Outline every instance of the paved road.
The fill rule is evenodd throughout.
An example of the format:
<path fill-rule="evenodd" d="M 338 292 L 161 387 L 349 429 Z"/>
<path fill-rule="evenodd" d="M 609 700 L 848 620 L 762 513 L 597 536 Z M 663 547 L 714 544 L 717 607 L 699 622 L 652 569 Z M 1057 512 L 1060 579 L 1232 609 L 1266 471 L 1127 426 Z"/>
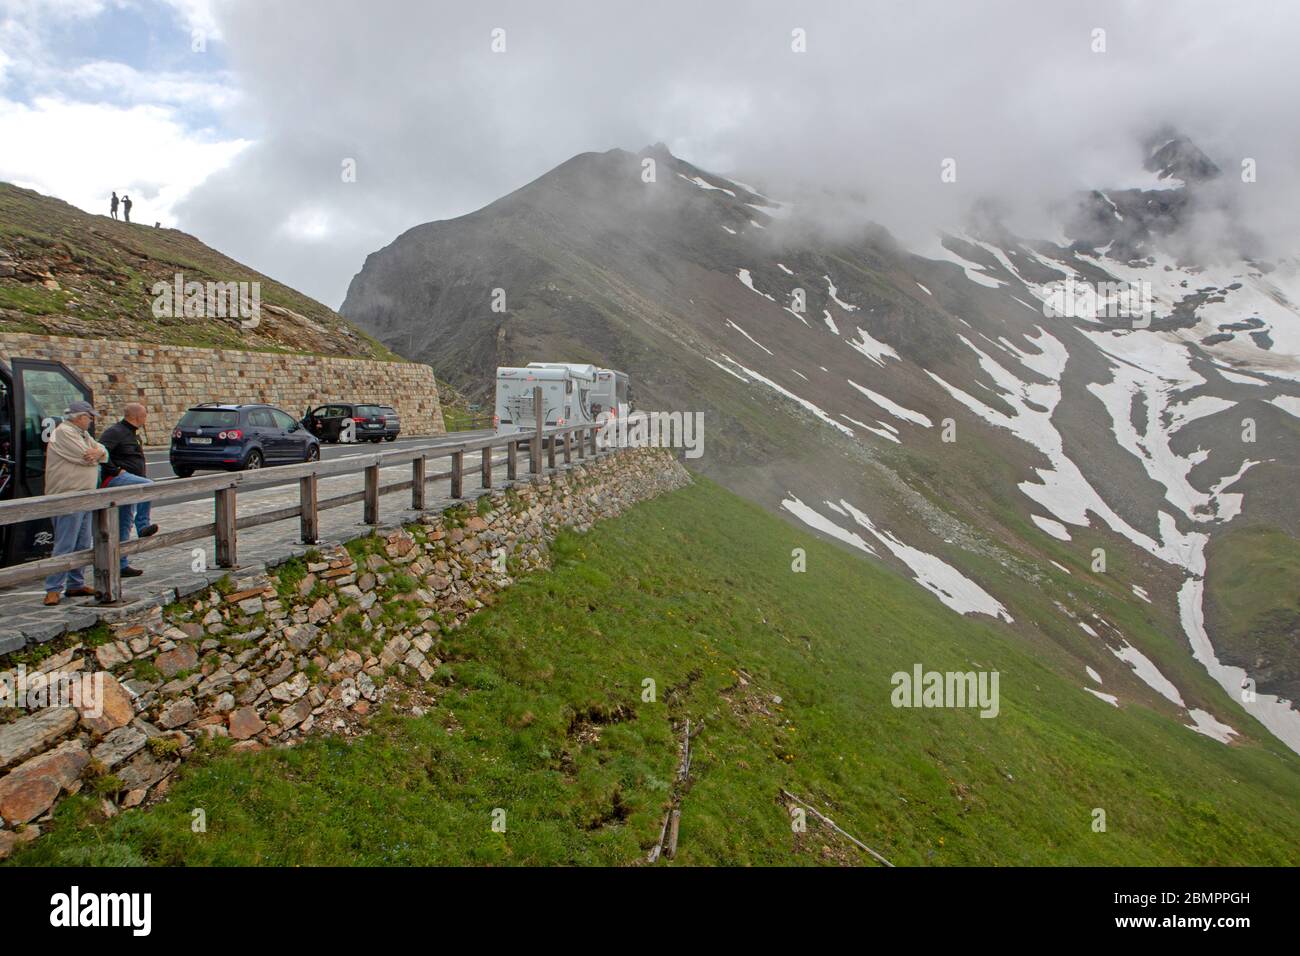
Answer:
<path fill-rule="evenodd" d="M 413 446 L 451 444 L 491 435 L 496 433 L 491 429 L 485 430 L 455 432 L 443 436 L 400 439 L 394 442 L 343 444 L 334 445 L 322 443 L 322 460 L 329 460 L 395 450 Z M 176 477 L 169 466 L 167 452 L 164 448 L 146 449 L 149 476 L 156 481 L 172 480 Z M 171 504 L 176 505 L 198 500 L 211 502 L 211 494 L 174 499 Z M 195 476 L 211 474 L 216 472 L 200 471 Z"/>
<path fill-rule="evenodd" d="M 178 592 L 183 596 L 226 572 L 216 567 L 211 538 L 133 556 L 131 562 L 145 571 L 144 576 L 123 581 L 125 602 L 174 600 Z M 65 600 L 58 608 L 42 608 L 43 591 L 39 581 L 0 591 L 0 640 L 13 632 L 24 632 L 29 641 L 48 639 L 63 630 L 88 626 L 102 615 L 112 618 L 116 612 L 95 607 L 92 599 Z M 246 570 L 307 550 L 300 542 L 298 518 L 291 518 L 238 532 L 238 565 Z M 208 494 L 157 506 L 152 515 L 163 530 L 173 530 L 213 521 L 213 495 Z M 321 542 L 342 541 L 365 533 L 360 502 L 319 512 Z M 300 498 L 296 483 L 238 493 L 235 506 L 240 517 L 296 504 Z M 381 496 L 380 511 L 381 527 L 415 520 L 409 491 Z M 321 478 L 318 493 L 321 500 L 363 488 L 362 472 Z M 447 479 L 429 482 L 427 508 L 434 512 L 454 504 Z M 380 446 L 366 444 L 362 450 L 341 446 L 325 446 L 326 458 L 393 448 L 400 443 L 384 443 Z M 381 469 L 381 484 L 410 479 L 410 463 Z M 410 441 L 415 444 L 453 443 L 492 432 L 458 432 L 449 436 Z M 494 486 L 507 487 L 504 448 L 494 454 Z M 465 475 L 464 494 L 471 501 L 481 493 L 477 467 Z M 198 549 L 208 569 L 197 574 L 193 567 Z M 521 456 L 522 479 L 526 481 L 527 457 Z M 438 462 L 435 469 L 441 471 L 446 463 Z M 564 470 L 561 455 L 556 462 Z"/>
<path fill-rule="evenodd" d="M 454 432 L 444 436 L 411 438 L 400 438 L 393 442 L 342 444 L 321 443 L 322 459 L 327 460 L 344 456 L 386 451 L 417 445 L 463 441 L 494 434 L 492 429 Z M 148 476 L 155 480 L 175 478 L 169 463 L 168 446 L 156 446 L 146 449 L 146 458 L 148 465 Z M 209 472 L 197 472 L 204 475 Z"/>

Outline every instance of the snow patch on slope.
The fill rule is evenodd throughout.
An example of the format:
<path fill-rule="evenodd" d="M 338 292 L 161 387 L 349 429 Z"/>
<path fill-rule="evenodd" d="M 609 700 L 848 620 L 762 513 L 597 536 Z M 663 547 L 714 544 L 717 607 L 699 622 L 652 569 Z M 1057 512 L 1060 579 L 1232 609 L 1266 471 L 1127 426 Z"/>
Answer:
<path fill-rule="evenodd" d="M 900 357 L 896 351 L 887 344 L 875 339 L 863 329 L 858 326 L 857 330 L 860 341 L 847 340 L 847 344 L 876 364 L 882 367 L 885 365 L 885 358 L 891 358 L 901 361 Z"/>
<path fill-rule="evenodd" d="M 851 380 L 847 380 L 850 385 L 888 413 L 901 420 L 920 425 L 927 428 L 932 427 L 932 421 L 925 415 L 907 408 L 878 393 Z"/>
<path fill-rule="evenodd" d="M 715 186 L 707 182 L 698 176 L 693 177 L 689 177 L 679 172 L 677 175 L 681 178 L 705 190 L 721 191 L 736 199 L 736 193 L 723 187 Z"/>
<path fill-rule="evenodd" d="M 743 329 L 731 320 L 727 318 L 726 324 L 733 329 L 739 332 L 752 343 L 770 355 L 775 355 L 772 351 L 764 346 Z"/>
<path fill-rule="evenodd" d="M 931 592 L 946 606 L 960 614 L 981 613 L 1013 623 L 1013 619 L 1002 604 L 955 568 L 933 555 L 907 545 L 890 533 L 878 530 L 867 515 L 842 498 L 838 504 L 852 515 L 855 521 L 876 537 L 893 555 L 910 569 L 917 583 Z"/>
<path fill-rule="evenodd" d="M 967 279 L 982 286 L 995 289 L 1008 283 L 1004 281 L 987 275 L 984 266 L 966 259 L 944 246 L 942 242 L 943 234 L 939 234 L 933 244 L 916 253 L 929 260 L 951 262 L 962 268 Z"/>
<path fill-rule="evenodd" d="M 812 413 L 818 418 L 850 437 L 854 437 L 852 430 L 837 421 L 817 405 L 797 395 L 758 373 L 745 367 L 728 356 L 724 354 L 723 359 L 733 365 L 746 375 L 784 396 L 794 401 Z"/>
<path fill-rule="evenodd" d="M 1072 538 L 1067 528 L 1061 522 L 1034 514 L 1030 515 L 1032 522 L 1046 533 L 1053 537 L 1063 541 L 1070 541 Z"/>
<path fill-rule="evenodd" d="M 1300 754 L 1300 713 L 1293 708 L 1288 700 L 1256 691 L 1252 701 L 1243 700 L 1242 690 L 1248 677 L 1244 669 L 1224 664 L 1219 661 L 1205 629 L 1203 603 L 1204 581 L 1198 577 L 1189 577 L 1184 582 L 1178 594 L 1180 620 L 1191 644 L 1194 657 L 1232 698 L 1294 751 Z"/>
<path fill-rule="evenodd" d="M 841 417 L 853 424 L 858 426 L 868 431 L 895 443 L 901 444 L 901 440 L 895 434 L 880 427 L 875 427 L 846 415 L 841 414 Z M 885 425 L 882 421 L 879 425 Z"/>
<path fill-rule="evenodd" d="M 1116 443 L 1139 460 L 1148 475 L 1165 488 L 1165 498 L 1194 523 L 1230 519 L 1240 511 L 1242 495 L 1200 491 L 1189 481 L 1192 469 L 1207 459 L 1210 451 L 1200 449 L 1187 456 L 1180 456 L 1171 447 L 1172 436 L 1186 424 L 1232 407 L 1235 403 L 1213 396 L 1204 395 L 1178 403 L 1177 396 L 1206 382 L 1191 366 L 1191 355 L 1183 345 L 1138 331 L 1117 333 L 1080 330 L 1111 362 L 1111 382 L 1103 384 L 1090 383 L 1088 389 L 1107 409 Z M 1227 482 L 1219 487 L 1227 487 L 1249 467 L 1248 462 Z M 1134 406 L 1145 413 L 1138 424 L 1134 420 Z"/>
<path fill-rule="evenodd" d="M 1025 481 L 1019 484 L 1021 491 L 1060 521 L 1082 527 L 1090 526 L 1089 513 L 1097 515 L 1113 530 L 1156 557 L 1199 574 L 1204 572 L 1205 534 L 1180 532 L 1172 516 L 1160 511 L 1158 518 L 1161 540 L 1154 539 L 1131 526 L 1093 488 L 1077 465 L 1064 453 L 1062 437 L 1050 419 L 1061 398 L 1060 378 L 1068 358 L 1064 345 L 1040 327 L 1037 338 L 1030 340 L 1041 351 L 1036 355 L 1017 351 L 1020 362 L 1049 380 L 1044 383 L 1023 381 L 964 336 L 958 336 L 978 357 L 980 366 L 996 385 L 1004 401 L 1013 408 L 1010 415 L 998 411 L 927 369 L 927 374 L 973 413 L 995 427 L 1003 428 L 1039 450 L 1049 462 L 1049 468 L 1035 468 L 1039 482 Z"/>
<path fill-rule="evenodd" d="M 849 304 L 841 300 L 837 296 L 837 288 L 828 274 L 823 276 L 828 285 L 828 293 L 833 302 L 846 311 L 856 311 L 858 306 Z"/>
<path fill-rule="evenodd" d="M 1126 642 L 1120 649 L 1109 648 L 1115 656 L 1129 665 L 1137 677 L 1159 694 L 1181 708 L 1185 708 L 1185 704 L 1176 686 L 1163 675 L 1152 661 L 1136 648 Z"/>
<path fill-rule="evenodd" d="M 757 289 L 754 285 L 750 270 L 741 268 L 737 273 L 737 277 L 747 288 L 769 300 L 775 302 L 775 300 L 772 296 Z"/>
<path fill-rule="evenodd" d="M 842 528 L 807 505 L 791 493 L 787 492 L 788 497 L 781 502 L 781 507 L 814 529 L 872 555 L 876 554 L 875 550 L 856 533 Z"/>

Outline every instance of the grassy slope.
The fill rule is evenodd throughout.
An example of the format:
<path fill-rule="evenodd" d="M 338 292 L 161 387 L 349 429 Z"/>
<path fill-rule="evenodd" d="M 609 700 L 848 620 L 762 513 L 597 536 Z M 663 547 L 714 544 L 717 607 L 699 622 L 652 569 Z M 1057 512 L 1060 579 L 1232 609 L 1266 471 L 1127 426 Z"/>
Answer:
<path fill-rule="evenodd" d="M 1300 542 L 1279 529 L 1250 524 L 1223 533 L 1215 538 L 1208 552 L 1207 597 L 1206 612 L 1221 657 L 1241 664 L 1260 678 L 1261 690 L 1277 684 L 1275 692 L 1293 693 L 1300 675 L 1284 664 L 1262 669 L 1260 661 L 1286 662 L 1300 628 Z"/>
<path fill-rule="evenodd" d="M 0 331 L 47 333 L 50 318 L 72 319 L 76 329 L 63 322 L 56 333 L 138 338 L 163 344 L 269 350 L 308 351 L 392 360 L 398 356 L 365 333 L 341 334 L 349 323 L 330 308 L 227 257 L 186 233 L 90 215 L 60 200 L 0 182 L 0 252 L 8 251 L 18 261 L 53 262 L 58 290 L 12 278 L 0 280 L 0 309 L 11 310 L 0 322 Z M 178 270 L 195 281 L 260 281 L 263 304 L 288 308 L 327 330 L 308 343 L 285 320 L 268 313 L 256 333 L 246 334 L 235 322 L 153 317 L 151 285 L 158 280 L 170 281 Z"/>
<path fill-rule="evenodd" d="M 215 758 L 187 771 L 164 804 L 101 824 L 85 823 L 89 801 L 76 797 L 62 804 L 54 830 L 16 858 L 18 863 L 633 863 L 655 839 L 679 751 L 669 718 L 702 722 L 682 809 L 680 863 L 812 864 L 858 857 L 811 822 L 808 835 L 795 838 L 777 792 L 782 786 L 814 802 L 845 828 L 901 864 L 1294 864 L 1300 840 L 1300 761 L 1274 747 L 1250 743 L 1228 748 L 1138 705 L 1110 708 L 1052 671 L 1031 648 L 1002 626 L 950 613 L 915 585 L 780 521 L 703 480 L 556 545 L 557 569 L 522 581 L 445 644 L 440 704 L 422 718 L 379 718 L 375 733 L 361 741 L 317 740 L 291 750 Z M 981 720 L 973 711 L 893 709 L 888 676 L 917 662 L 937 671 L 990 667 L 1001 672 L 1001 715 Z M 575 714 L 615 714 L 621 705 L 635 716 L 601 725 L 594 741 Z M 808 572 L 791 573 L 790 549 L 807 548 Z M 208 833 L 192 834 L 190 812 L 206 810 Z M 507 809 L 507 833 L 491 832 L 494 807 Z M 1108 833 L 1091 831 L 1094 807 L 1107 810 Z M 658 682 L 658 702 L 640 701 L 645 677 Z M 738 688 L 740 669 L 753 678 Z"/>

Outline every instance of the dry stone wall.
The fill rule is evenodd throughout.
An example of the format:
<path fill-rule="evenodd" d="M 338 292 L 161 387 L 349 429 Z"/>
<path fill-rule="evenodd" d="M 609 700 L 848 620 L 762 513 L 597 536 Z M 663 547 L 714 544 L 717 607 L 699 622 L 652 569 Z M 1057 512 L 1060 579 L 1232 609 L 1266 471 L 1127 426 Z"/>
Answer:
<path fill-rule="evenodd" d="M 360 735 L 374 709 L 387 702 L 418 716 L 438 693 L 441 641 L 521 575 L 548 567 L 548 546 L 561 526 L 585 532 L 597 521 L 691 482 L 687 471 L 667 450 L 624 450 L 485 495 L 476 505 L 425 515 L 418 523 L 320 550 L 306 559 L 255 573 L 98 631 L 70 635 L 56 652 L 28 668 L 0 658 L 0 682 L 24 678 L 29 697 L 83 676 L 103 684 L 94 704 L 0 708 L 0 858 L 36 836 L 61 796 L 89 789 L 105 817 L 165 796 L 175 771 L 205 738 L 224 738 L 233 751 L 294 744 L 309 734 Z"/>
<path fill-rule="evenodd" d="M 150 409 L 149 442 L 166 445 L 172 427 L 189 407 L 200 402 L 261 402 L 276 405 L 298 418 L 309 407 L 332 401 L 375 402 L 395 406 L 402 418 L 402 433 L 414 436 L 439 435 L 445 431 L 435 379 L 429 366 L 416 363 L 388 362 L 284 352 L 276 353 L 184 347 L 119 340 L 62 337 L 23 333 L 0 333 L 0 358 L 8 361 L 14 356 L 55 359 L 68 365 L 94 389 L 96 408 L 107 422 L 119 416 L 122 405 L 138 400 Z"/>

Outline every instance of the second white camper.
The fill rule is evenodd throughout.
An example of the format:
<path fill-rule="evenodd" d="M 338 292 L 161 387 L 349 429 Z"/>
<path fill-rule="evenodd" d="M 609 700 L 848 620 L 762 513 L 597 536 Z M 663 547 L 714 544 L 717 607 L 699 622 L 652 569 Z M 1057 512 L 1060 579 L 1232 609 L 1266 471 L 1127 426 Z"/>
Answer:
<path fill-rule="evenodd" d="M 536 409 L 534 405 L 534 389 L 541 386 L 543 420 L 546 427 L 586 424 L 596 425 L 610 415 L 618 415 L 620 408 L 626 409 L 631 398 L 627 374 L 590 365 L 566 363 L 531 363 L 525 367 L 500 367 L 497 371 L 494 423 L 499 432 L 506 433 L 533 430 L 536 426 Z"/>

